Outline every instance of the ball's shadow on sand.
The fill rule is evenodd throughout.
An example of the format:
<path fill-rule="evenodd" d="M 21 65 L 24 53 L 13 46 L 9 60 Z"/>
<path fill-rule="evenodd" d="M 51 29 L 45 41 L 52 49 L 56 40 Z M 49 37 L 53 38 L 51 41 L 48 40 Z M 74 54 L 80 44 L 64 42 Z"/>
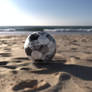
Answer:
<path fill-rule="evenodd" d="M 37 71 L 32 71 L 33 73 L 44 74 L 49 74 L 57 72 L 66 72 L 71 74 L 84 80 L 90 80 L 88 81 L 92 80 L 92 67 L 82 66 L 81 65 L 69 64 L 67 65 L 63 63 L 59 63 L 62 62 L 65 62 L 61 60 L 53 60 L 55 61 L 51 61 L 51 63 L 43 64 L 44 63 L 36 64 L 35 65 L 36 67 L 41 68 L 47 68 L 45 70 Z M 56 63 L 57 61 L 58 63 Z"/>

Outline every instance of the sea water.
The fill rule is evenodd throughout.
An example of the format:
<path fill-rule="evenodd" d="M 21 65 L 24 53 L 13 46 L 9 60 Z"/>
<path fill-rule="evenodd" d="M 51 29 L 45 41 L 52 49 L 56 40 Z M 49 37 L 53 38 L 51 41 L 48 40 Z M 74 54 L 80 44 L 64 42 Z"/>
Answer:
<path fill-rule="evenodd" d="M 30 27 L 32 26 L 25 27 L 21 26 L 23 27 L 16 27 L 12 26 L 14 27 L 0 27 L 0 35 L 23 35 L 27 34 L 27 35 L 33 32 L 39 31 L 43 31 L 47 32 L 51 34 L 59 34 L 57 35 L 62 34 L 92 34 L 92 27 L 90 26 L 81 26 L 83 27 L 79 26 L 58 26 L 60 27 L 56 26 L 57 27 L 53 26 L 45 27 L 46 26 L 42 27 L 44 26 L 40 27 L 42 26 L 38 27 Z"/>

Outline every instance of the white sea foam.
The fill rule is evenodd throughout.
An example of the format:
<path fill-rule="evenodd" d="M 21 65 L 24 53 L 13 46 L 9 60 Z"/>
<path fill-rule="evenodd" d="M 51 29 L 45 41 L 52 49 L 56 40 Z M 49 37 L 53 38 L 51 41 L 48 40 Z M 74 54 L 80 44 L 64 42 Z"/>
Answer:
<path fill-rule="evenodd" d="M 51 32 L 92 32 L 92 28 L 88 29 L 80 29 L 82 28 L 78 29 L 73 29 L 69 28 L 71 29 L 68 29 L 64 28 L 66 29 L 60 28 L 62 29 L 44 29 L 44 31 Z"/>

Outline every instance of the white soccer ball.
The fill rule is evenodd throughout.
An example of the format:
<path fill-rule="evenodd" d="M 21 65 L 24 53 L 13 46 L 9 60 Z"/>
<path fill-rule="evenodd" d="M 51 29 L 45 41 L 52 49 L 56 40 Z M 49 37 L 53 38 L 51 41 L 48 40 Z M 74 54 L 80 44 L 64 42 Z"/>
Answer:
<path fill-rule="evenodd" d="M 25 52 L 29 58 L 30 58 L 34 61 L 36 62 L 39 61 L 44 61 L 41 63 L 46 62 L 47 62 L 51 60 L 55 54 L 56 50 L 56 42 L 54 38 L 49 34 L 45 32 L 34 32 L 28 36 L 25 42 L 24 46 Z"/>

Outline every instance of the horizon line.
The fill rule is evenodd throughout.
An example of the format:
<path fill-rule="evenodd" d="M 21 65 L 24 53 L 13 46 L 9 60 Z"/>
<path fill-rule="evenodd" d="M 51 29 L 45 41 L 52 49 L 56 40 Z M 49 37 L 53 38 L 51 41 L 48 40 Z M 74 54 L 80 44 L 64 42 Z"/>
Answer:
<path fill-rule="evenodd" d="M 92 25 L 0 25 L 0 27 L 2 27 L 9 26 L 7 27 L 11 26 L 9 27 L 14 26 L 34 26 L 32 27 L 38 26 L 42 26 L 40 27 L 44 26 L 42 27 L 47 26 L 55 26 L 59 27 L 62 26 L 60 27 L 65 26 L 92 26 Z"/>

